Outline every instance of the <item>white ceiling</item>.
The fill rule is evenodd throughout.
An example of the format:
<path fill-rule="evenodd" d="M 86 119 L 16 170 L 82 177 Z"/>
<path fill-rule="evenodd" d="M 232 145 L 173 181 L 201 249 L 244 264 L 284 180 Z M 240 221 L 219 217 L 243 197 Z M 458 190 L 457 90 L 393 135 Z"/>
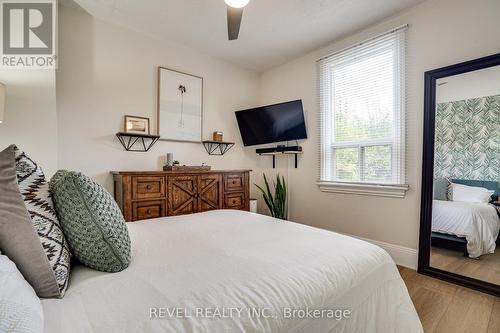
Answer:
<path fill-rule="evenodd" d="M 362 28 L 415 4 L 423 0 L 251 0 L 244 12 L 239 38 L 235 41 L 227 41 L 226 10 L 224 0 L 74 0 L 92 15 L 101 19 L 134 29 L 160 39 L 181 43 L 218 58 L 226 60 L 246 68 L 261 72 L 291 60 L 300 55 L 324 45 L 344 35 Z"/>

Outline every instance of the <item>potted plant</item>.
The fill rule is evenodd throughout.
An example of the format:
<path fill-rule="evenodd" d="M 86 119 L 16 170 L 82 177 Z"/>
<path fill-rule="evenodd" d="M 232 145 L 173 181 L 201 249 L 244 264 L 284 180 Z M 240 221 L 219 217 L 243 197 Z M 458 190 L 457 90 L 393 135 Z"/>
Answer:
<path fill-rule="evenodd" d="M 271 213 L 273 217 L 281 219 L 287 219 L 287 210 L 286 205 L 287 195 L 287 191 L 285 182 L 284 177 L 280 177 L 279 174 L 276 177 L 276 182 L 273 182 L 274 190 L 274 196 L 271 190 L 268 181 L 265 174 L 263 174 L 265 185 L 265 189 L 256 184 L 254 185 L 262 192 L 264 200 Z"/>

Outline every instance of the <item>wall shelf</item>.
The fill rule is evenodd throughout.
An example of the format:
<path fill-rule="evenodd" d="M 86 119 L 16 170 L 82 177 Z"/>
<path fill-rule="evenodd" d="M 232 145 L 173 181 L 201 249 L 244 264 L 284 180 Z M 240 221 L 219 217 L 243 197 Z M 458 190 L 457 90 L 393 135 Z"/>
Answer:
<path fill-rule="evenodd" d="M 206 141 L 202 141 L 202 143 L 206 150 L 209 155 L 223 155 L 232 148 L 235 144 L 234 142 L 227 142 L 208 140 L 204 140 Z"/>
<path fill-rule="evenodd" d="M 121 144 L 122 144 L 126 151 L 141 152 L 145 152 L 149 151 L 152 146 L 159 140 L 160 136 L 158 135 L 135 134 L 122 132 L 118 132 L 116 135 Z M 140 143 L 138 145 L 139 148 L 133 148 L 136 143 Z"/>
<path fill-rule="evenodd" d="M 273 160 L 273 170 L 275 167 L 276 163 L 275 159 L 277 154 L 278 155 L 294 155 L 295 163 L 295 168 L 299 167 L 298 166 L 298 155 L 303 153 L 302 151 L 302 147 L 300 146 L 289 146 L 291 147 L 283 146 L 277 146 L 279 147 L 268 148 L 264 148 L 256 149 L 256 153 L 261 156 L 263 155 L 266 156 L 272 156 Z"/>

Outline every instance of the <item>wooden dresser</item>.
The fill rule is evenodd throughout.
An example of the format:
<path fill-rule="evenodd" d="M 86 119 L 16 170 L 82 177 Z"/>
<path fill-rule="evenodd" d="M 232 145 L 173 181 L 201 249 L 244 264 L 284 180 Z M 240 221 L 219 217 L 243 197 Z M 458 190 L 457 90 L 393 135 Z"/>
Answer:
<path fill-rule="evenodd" d="M 120 207 L 127 222 L 145 219 L 194 213 L 217 209 L 228 209 L 249 210 L 249 170 L 213 170 L 209 171 L 118 171 L 112 172 L 114 179 L 114 189 L 115 199 Z"/>

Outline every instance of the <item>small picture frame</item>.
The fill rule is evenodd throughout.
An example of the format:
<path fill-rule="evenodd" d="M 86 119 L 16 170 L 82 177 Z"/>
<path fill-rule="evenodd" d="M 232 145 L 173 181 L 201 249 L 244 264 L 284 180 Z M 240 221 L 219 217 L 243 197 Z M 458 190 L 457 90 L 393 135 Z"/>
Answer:
<path fill-rule="evenodd" d="M 127 133 L 132 134 L 136 134 L 149 135 L 150 133 L 150 119 L 145 117 L 142 117 L 126 115 L 124 121 L 124 132 Z"/>

